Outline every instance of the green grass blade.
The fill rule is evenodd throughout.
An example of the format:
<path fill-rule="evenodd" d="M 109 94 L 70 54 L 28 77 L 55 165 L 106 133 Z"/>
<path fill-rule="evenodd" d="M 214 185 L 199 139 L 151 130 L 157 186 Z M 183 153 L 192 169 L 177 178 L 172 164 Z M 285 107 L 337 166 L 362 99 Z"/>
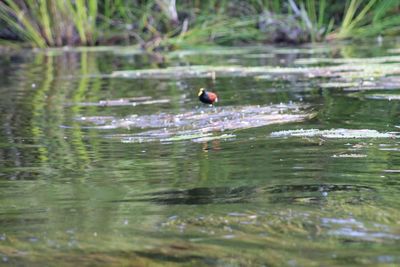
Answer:
<path fill-rule="evenodd" d="M 386 1 L 381 1 L 376 4 L 378 5 L 374 8 L 373 23 L 374 23 L 378 22 L 380 19 L 385 17 L 387 13 L 393 10 L 395 10 L 395 8 L 400 6 L 400 2 L 397 0 L 384 0 Z"/>
<path fill-rule="evenodd" d="M 322 28 L 325 20 L 326 10 L 326 0 L 320 0 L 319 5 L 318 20 L 317 24 L 318 28 Z"/>
<path fill-rule="evenodd" d="M 355 18 L 348 26 L 348 27 L 350 30 L 355 27 L 357 23 L 364 19 L 364 18 L 368 12 L 373 6 L 376 2 L 378 0 L 370 0 L 367 4 Z"/>
<path fill-rule="evenodd" d="M 45 42 L 41 36 L 39 31 L 28 19 L 25 15 L 24 11 L 17 5 L 12 1 L 10 0 L 5 0 L 8 5 L 8 6 L 0 2 L 0 5 L 1 9 L 5 10 L 5 15 L 9 18 L 6 20 L 10 22 L 14 20 L 14 18 L 9 16 L 7 13 L 7 11 L 11 13 L 17 20 L 16 23 L 20 22 L 23 26 L 23 31 L 25 31 L 24 37 L 25 36 L 29 39 L 27 40 L 32 40 L 35 45 L 39 47 L 46 47 L 46 43 Z M 15 22 L 11 24 L 15 26 Z M 15 29 L 22 29 L 19 27 Z"/>
<path fill-rule="evenodd" d="M 357 10 L 361 2 L 358 0 L 351 0 L 349 5 L 347 9 L 345 10 L 345 14 L 341 27 L 341 31 L 347 31 L 348 27 L 352 21 Z"/>
<path fill-rule="evenodd" d="M 45 35 L 45 37 L 47 41 L 50 46 L 54 46 L 54 41 L 52 33 L 50 21 L 49 12 L 47 5 L 47 1 L 39 1 L 40 15 L 42 19 L 42 28 Z"/>
<path fill-rule="evenodd" d="M 96 20 L 98 9 L 98 5 L 97 0 L 89 0 L 88 5 L 89 12 L 89 16 L 87 19 L 90 26 L 88 30 L 90 32 L 86 33 L 89 34 L 91 38 L 90 43 L 93 45 L 95 43 L 96 37 L 96 31 L 95 33 L 96 25 Z"/>

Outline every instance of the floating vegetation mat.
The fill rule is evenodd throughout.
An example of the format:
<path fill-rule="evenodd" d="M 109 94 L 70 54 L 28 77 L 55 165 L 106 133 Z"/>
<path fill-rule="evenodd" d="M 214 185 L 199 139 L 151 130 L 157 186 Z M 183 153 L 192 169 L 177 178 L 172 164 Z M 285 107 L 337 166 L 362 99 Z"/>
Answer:
<path fill-rule="evenodd" d="M 394 74 L 400 74 L 400 62 L 387 64 L 382 63 L 360 64 L 349 63 L 335 66 L 309 67 L 304 66 L 294 67 L 274 67 L 264 66 L 260 67 L 228 66 L 208 66 L 204 65 L 169 67 L 161 69 L 148 69 L 134 70 L 116 71 L 112 72 L 111 77 L 119 77 L 135 79 L 169 79 L 192 78 L 217 77 L 250 77 L 254 76 L 260 79 L 270 79 L 272 74 L 280 76 L 290 74 L 303 76 L 308 78 L 321 77 L 356 78 L 362 78 L 368 80 L 374 77 L 382 77 Z M 399 82 L 399 79 L 395 79 L 394 82 Z M 347 80 L 347 83 L 352 82 Z"/>
<path fill-rule="evenodd" d="M 369 94 L 364 96 L 367 99 L 382 100 L 395 101 L 399 101 L 400 99 L 400 94 Z"/>
<path fill-rule="evenodd" d="M 190 78 L 223 77 L 237 77 L 254 76 L 266 74 L 293 72 L 301 74 L 302 73 L 301 69 L 293 68 L 294 69 L 286 68 L 281 69 L 272 67 L 253 67 L 231 66 L 209 66 L 200 65 L 196 66 L 186 66 L 170 67 L 162 69 L 146 69 L 138 70 L 118 71 L 114 71 L 111 75 L 111 77 L 119 77 L 135 79 L 173 79 Z"/>
<path fill-rule="evenodd" d="M 273 124 L 286 123 L 302 121 L 312 116 L 302 111 L 305 107 L 295 104 L 263 106 L 210 107 L 202 108 L 178 114 L 168 114 L 164 113 L 149 115 L 133 115 L 122 119 L 111 117 L 82 117 L 78 119 L 88 128 L 105 129 L 111 129 L 122 128 L 139 131 L 145 130 L 139 133 L 119 135 L 108 135 L 109 138 L 119 138 L 124 142 L 150 142 L 154 141 L 169 142 L 188 140 L 196 142 L 205 142 L 218 139 L 230 139 L 235 137 L 234 132 L 236 130 L 258 127 Z"/>
<path fill-rule="evenodd" d="M 152 99 L 152 97 L 144 96 L 145 97 L 125 98 L 106 100 L 102 100 L 98 102 L 85 102 L 73 103 L 69 103 L 66 105 L 81 106 L 133 106 L 142 105 L 161 104 L 168 103 L 171 101 L 168 99 Z"/>
<path fill-rule="evenodd" d="M 397 133 L 382 133 L 375 130 L 363 129 L 334 129 L 328 130 L 310 129 L 302 130 L 292 130 L 272 132 L 271 135 L 273 137 L 318 137 L 327 138 L 338 139 L 367 138 L 397 138 Z"/>
<path fill-rule="evenodd" d="M 356 91 L 379 90 L 393 90 L 400 89 L 400 77 L 393 76 L 385 77 L 372 77 L 368 79 L 362 78 L 364 79 L 360 79 L 342 78 L 334 79 L 330 82 L 326 83 L 321 83 L 318 85 L 322 88 L 343 88 L 343 91 Z"/>
<path fill-rule="evenodd" d="M 364 154 L 336 154 L 331 157 L 336 158 L 365 158 L 368 156 Z"/>
<path fill-rule="evenodd" d="M 294 63 L 303 65 L 316 64 L 326 63 L 335 64 L 359 64 L 363 65 L 366 64 L 370 64 L 391 63 L 400 62 L 400 56 L 386 56 L 382 57 L 360 58 L 327 58 L 329 57 L 321 58 L 301 58 L 294 61 L 296 62 Z"/>
<path fill-rule="evenodd" d="M 259 80 L 288 79 L 288 77 L 300 79 L 330 78 L 319 83 L 321 88 L 343 88 L 349 91 L 357 91 L 377 89 L 400 89 L 400 57 L 398 56 L 389 56 L 364 59 L 365 58 L 339 58 L 341 59 L 323 58 L 299 59 L 294 62 L 299 65 L 292 67 L 281 67 L 265 66 L 249 67 L 236 65 L 216 66 L 201 65 L 189 66 L 176 66 L 159 69 L 148 69 L 116 71 L 112 72 L 108 77 L 117 77 L 133 79 L 177 79 L 200 78 L 237 77 L 254 77 Z M 316 66 L 310 64 L 326 64 L 331 63 L 330 65 Z"/>

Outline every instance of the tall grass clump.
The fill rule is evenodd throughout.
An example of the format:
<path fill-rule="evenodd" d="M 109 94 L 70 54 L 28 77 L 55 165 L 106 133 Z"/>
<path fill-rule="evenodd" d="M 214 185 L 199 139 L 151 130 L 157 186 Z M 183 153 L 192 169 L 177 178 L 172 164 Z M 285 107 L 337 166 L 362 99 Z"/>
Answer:
<path fill-rule="evenodd" d="M 288 0 L 289 5 L 291 10 L 297 17 L 302 28 L 306 30 L 310 37 L 311 41 L 322 41 L 328 33 L 332 31 L 334 24 L 334 20 L 330 17 L 328 0 L 322 0 L 318 1 L 314 0 L 302 0 L 296 1 L 292 0 Z"/>
<path fill-rule="evenodd" d="M 195 45 L 209 43 L 226 45 L 253 42 L 289 42 L 294 43 L 322 41 L 329 39 L 361 38 L 380 35 L 396 34 L 400 33 L 400 0 L 345 0 L 341 1 L 327 0 L 156 0 L 0 0 L 0 25 L 4 22 L 21 38 L 38 47 L 74 45 L 121 44 L 137 43 L 147 50 L 153 50 L 161 47 Z"/>
<path fill-rule="evenodd" d="M 400 2 L 399 0 L 387 0 L 383 1 L 379 0 L 348 0 L 345 5 L 341 23 L 331 37 L 342 39 L 345 38 L 356 37 L 361 38 L 381 35 L 400 33 L 400 18 L 399 14 Z"/>
<path fill-rule="evenodd" d="M 23 39 L 38 47 L 72 45 L 94 45 L 96 42 L 96 20 L 98 13 L 98 4 L 97 0 L 59 0 L 55 1 L 35 0 L 4 0 L 0 2 L 0 18 L 8 24 Z"/>
<path fill-rule="evenodd" d="M 400 16 L 398 16 L 400 9 L 400 0 L 345 0 L 341 1 L 327 0 L 287 0 L 289 8 L 287 15 L 293 14 L 297 19 L 302 28 L 307 30 L 307 32 L 310 36 L 311 41 L 318 41 L 338 39 L 346 39 L 351 38 L 355 39 L 371 37 L 381 35 L 392 35 L 400 33 Z"/>

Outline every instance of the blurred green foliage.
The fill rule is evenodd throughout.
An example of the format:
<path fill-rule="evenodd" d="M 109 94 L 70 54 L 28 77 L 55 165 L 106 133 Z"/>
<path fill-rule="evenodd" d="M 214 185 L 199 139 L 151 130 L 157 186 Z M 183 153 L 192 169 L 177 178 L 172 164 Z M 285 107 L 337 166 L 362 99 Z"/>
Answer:
<path fill-rule="evenodd" d="M 400 6 L 400 0 L 379 1 L 375 0 L 349 0 L 343 1 L 321 0 L 296 0 L 278 1 L 274 0 L 226 1 L 206 0 L 208 1 L 190 0 L 179 1 L 169 0 L 130 1 L 126 0 L 69 0 L 51 1 L 29 0 L 5 0 L 0 3 L 0 25 L 7 25 L 0 30 L 0 37 L 8 39 L 16 37 L 27 42 L 36 47 L 75 45 L 119 44 L 138 44 L 147 50 L 203 44 L 207 43 L 228 45 L 255 42 L 282 42 L 295 43 L 350 38 L 362 38 L 383 35 L 394 35 L 400 31 L 400 17 L 397 16 Z"/>

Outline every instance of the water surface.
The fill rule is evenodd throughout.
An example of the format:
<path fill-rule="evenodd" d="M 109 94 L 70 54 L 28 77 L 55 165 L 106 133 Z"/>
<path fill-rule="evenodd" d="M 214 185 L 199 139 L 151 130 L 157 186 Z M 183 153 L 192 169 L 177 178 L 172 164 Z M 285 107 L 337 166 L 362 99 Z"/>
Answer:
<path fill-rule="evenodd" d="M 400 107 L 396 96 L 400 91 L 396 68 L 400 61 L 396 54 L 398 43 L 391 40 L 380 44 L 339 44 L 291 47 L 202 48 L 155 55 L 144 55 L 133 49 L 115 48 L 98 51 L 84 50 L 19 51 L 0 55 L 0 261 L 6 266 L 114 266 L 383 266 L 400 265 L 400 152 L 400 144 L 397 136 Z M 219 94 L 220 100 L 215 110 L 219 112 L 227 110 L 236 116 L 244 107 L 298 105 L 299 109 L 281 110 L 282 114 L 308 114 L 300 120 L 277 122 L 225 130 L 219 129 L 210 132 L 214 135 L 228 134 L 228 138 L 194 140 L 203 136 L 178 135 L 185 130 L 193 132 L 193 128 L 174 128 L 174 139 L 147 138 L 142 132 L 163 130 L 164 126 L 125 127 L 122 122 L 143 116 L 159 117 L 166 114 L 175 120 L 184 113 L 206 114 L 198 134 L 207 126 L 210 107 L 201 105 L 196 98 L 199 87 L 207 87 Z M 353 58 L 375 59 L 376 70 L 329 77 L 280 73 L 272 75 L 234 75 L 210 77 L 146 78 L 112 77 L 114 71 L 155 69 L 182 66 L 241 66 L 245 67 L 318 68 L 355 64 Z M 300 129 L 368 129 L 383 133 L 394 133 L 392 137 L 342 138 L 278 136 L 270 133 Z M 139 142 L 124 142 L 138 133 L 145 137 Z M 376 62 L 376 58 L 389 56 L 394 59 Z"/>

